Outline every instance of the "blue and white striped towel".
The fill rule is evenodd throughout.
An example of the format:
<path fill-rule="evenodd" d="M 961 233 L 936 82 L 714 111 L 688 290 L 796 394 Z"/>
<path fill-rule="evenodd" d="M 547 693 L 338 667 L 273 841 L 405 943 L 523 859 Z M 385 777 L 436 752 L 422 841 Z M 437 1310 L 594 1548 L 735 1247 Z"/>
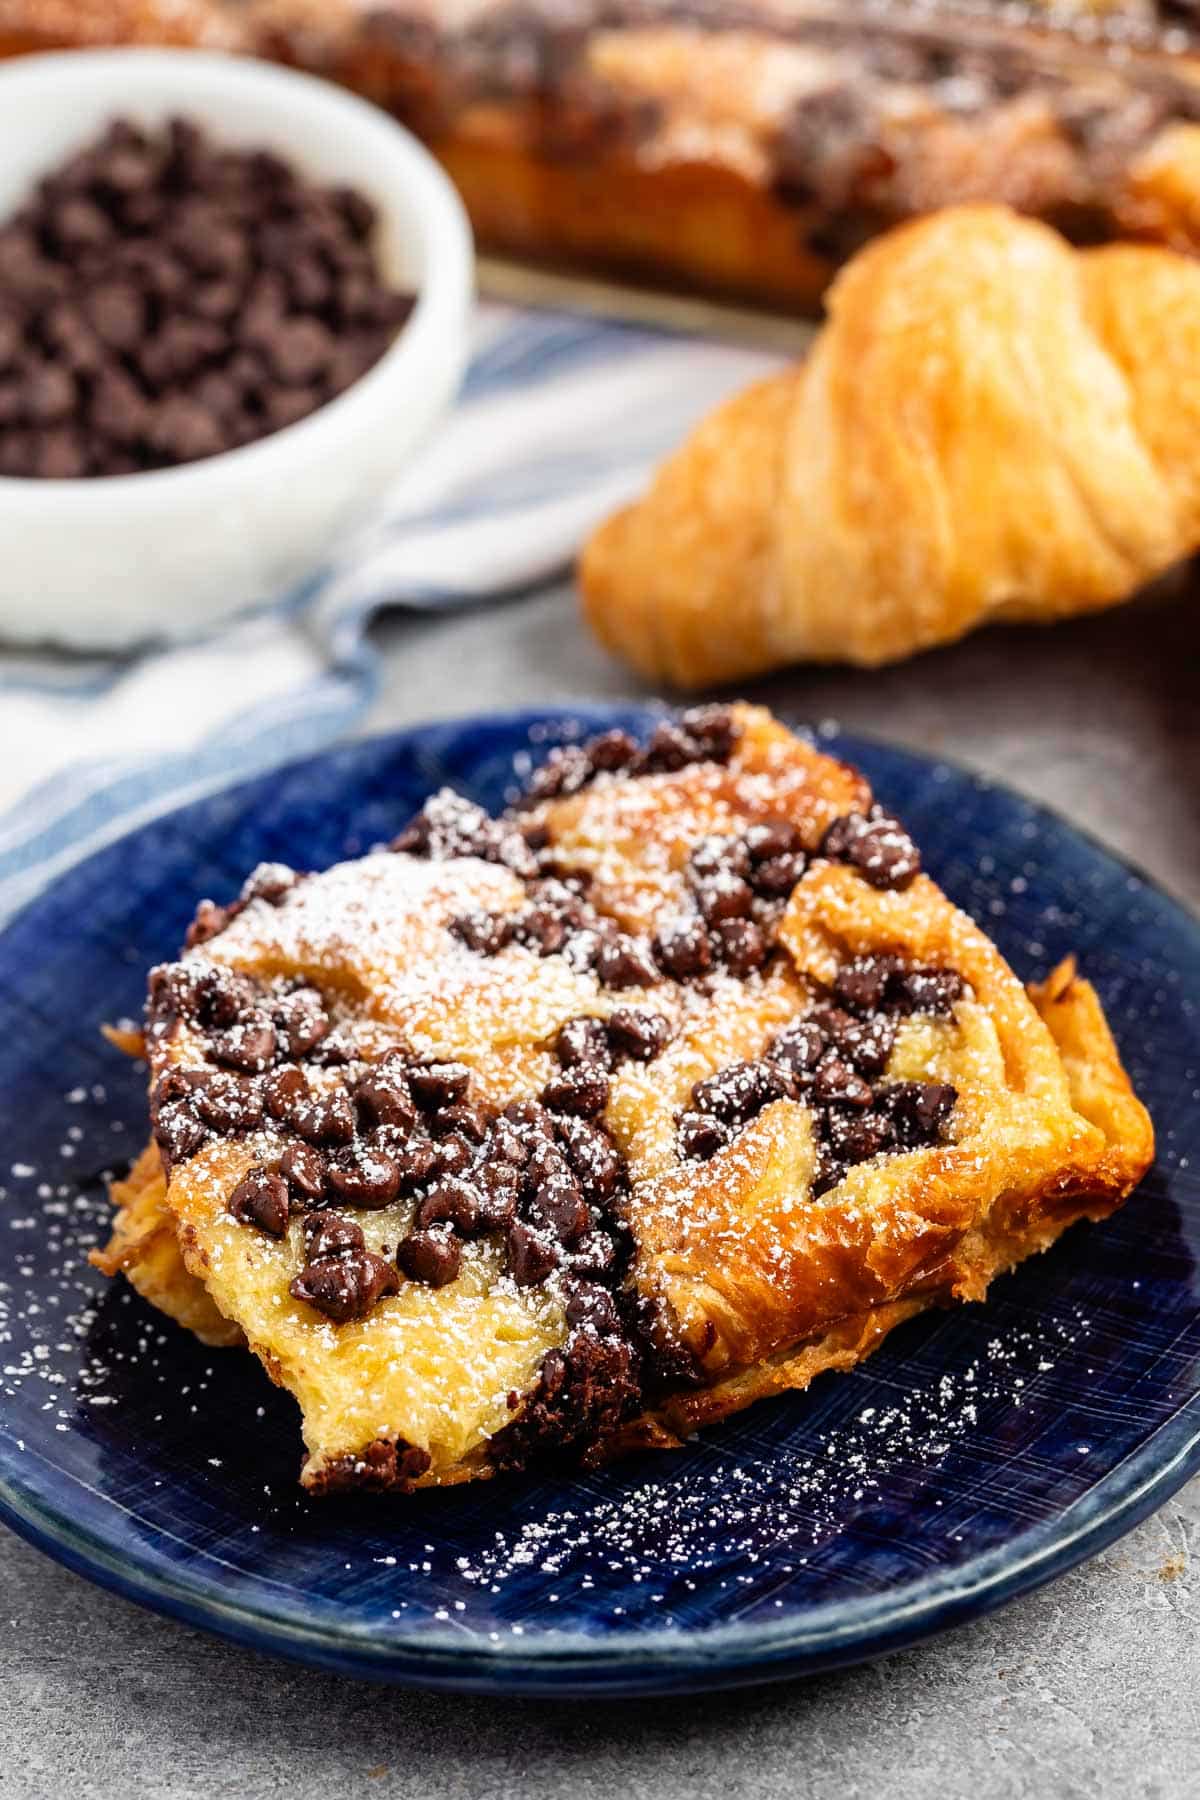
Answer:
<path fill-rule="evenodd" d="M 382 607 L 443 608 L 524 591 L 563 575 L 586 530 L 642 484 L 649 468 L 713 403 L 776 363 L 767 354 L 569 314 L 486 306 L 478 313 L 473 360 L 457 406 L 412 471 L 399 482 L 377 520 L 287 601 L 187 645 L 109 659 L 0 652 L 0 919 L 9 916 L 60 868 L 139 821 L 217 785 L 312 751 L 368 721 L 379 673 L 365 630 Z"/>

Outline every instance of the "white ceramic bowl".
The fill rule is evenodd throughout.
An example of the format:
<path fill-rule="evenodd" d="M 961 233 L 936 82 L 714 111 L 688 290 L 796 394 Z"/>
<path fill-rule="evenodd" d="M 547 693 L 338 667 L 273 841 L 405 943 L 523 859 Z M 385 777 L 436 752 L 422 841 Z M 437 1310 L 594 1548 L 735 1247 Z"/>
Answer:
<path fill-rule="evenodd" d="M 176 113 L 195 119 L 225 143 L 270 147 L 319 180 L 346 183 L 364 190 L 380 211 L 379 253 L 388 277 L 418 294 L 413 313 L 381 361 L 342 395 L 295 425 L 232 452 L 173 469 L 95 480 L 0 479 L 0 639 L 116 648 L 151 638 L 187 636 L 222 616 L 275 599 L 315 569 L 411 459 L 456 390 L 465 362 L 473 280 L 470 230 L 456 192 L 428 153 L 385 113 L 317 79 L 251 61 L 189 51 L 132 50 L 39 56 L 0 66 L 0 221 L 11 213 L 37 179 L 120 115 L 154 126 Z"/>

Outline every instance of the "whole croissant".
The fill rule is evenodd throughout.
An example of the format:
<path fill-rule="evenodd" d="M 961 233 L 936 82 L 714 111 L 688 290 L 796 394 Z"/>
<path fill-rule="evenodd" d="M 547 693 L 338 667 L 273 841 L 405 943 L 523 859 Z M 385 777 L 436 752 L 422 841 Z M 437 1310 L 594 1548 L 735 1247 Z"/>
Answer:
<path fill-rule="evenodd" d="M 587 615 L 600 638 L 645 673 L 684 686 L 731 680 L 804 659 L 876 665 L 958 637 L 982 622 L 1051 620 L 1115 604 L 1200 544 L 1200 264 L 1162 248 L 1119 246 L 1076 252 L 1054 231 L 997 206 L 953 208 L 898 229 L 860 253 L 831 289 L 828 319 L 803 366 L 764 380 L 720 407 L 660 469 L 646 496 L 605 523 L 585 546 L 580 570 Z"/>

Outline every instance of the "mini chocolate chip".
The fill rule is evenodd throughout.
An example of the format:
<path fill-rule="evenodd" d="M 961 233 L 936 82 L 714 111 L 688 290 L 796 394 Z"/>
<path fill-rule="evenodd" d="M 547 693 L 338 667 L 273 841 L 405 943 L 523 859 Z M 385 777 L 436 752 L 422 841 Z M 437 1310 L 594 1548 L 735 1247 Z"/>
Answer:
<path fill-rule="evenodd" d="M 807 1018 L 822 1031 L 829 1042 L 838 1047 L 854 1029 L 856 1022 L 853 1016 L 843 1009 L 831 1004 L 822 1004 L 813 1008 Z"/>
<path fill-rule="evenodd" d="M 785 899 L 792 891 L 805 872 L 806 863 L 802 856 L 789 854 L 773 858 L 763 862 L 755 868 L 752 880 L 756 894 L 771 899 Z"/>
<path fill-rule="evenodd" d="M 416 1219 L 418 1227 L 423 1230 L 436 1224 L 448 1224 L 467 1236 L 478 1230 L 483 1197 L 475 1184 L 456 1178 L 447 1178 L 433 1185 L 418 1209 Z"/>
<path fill-rule="evenodd" d="M 302 1142 L 293 1142 L 288 1145 L 281 1158 L 280 1171 L 287 1180 L 293 1199 L 303 1206 L 313 1206 L 324 1198 L 326 1190 L 326 1161 L 315 1148 Z"/>
<path fill-rule="evenodd" d="M 538 872 L 537 861 L 520 831 L 509 820 L 493 820 L 483 809 L 446 788 L 428 799 L 422 809 L 390 846 L 394 851 L 441 860 L 471 856 L 506 866 L 523 878 L 533 878 Z"/>
<path fill-rule="evenodd" d="M 613 1193 L 620 1177 L 622 1165 L 620 1155 L 606 1133 L 586 1120 L 569 1116 L 562 1119 L 559 1128 L 568 1163 L 588 1198 L 594 1201 L 604 1200 Z"/>
<path fill-rule="evenodd" d="M 289 1200 L 287 1184 L 282 1175 L 262 1167 L 255 1167 L 240 1180 L 230 1195 L 227 1209 L 239 1223 L 254 1225 L 273 1238 L 282 1238 L 287 1229 L 289 1217 Z"/>
<path fill-rule="evenodd" d="M 185 948 L 190 949 L 210 941 L 224 930 L 230 919 L 230 911 L 207 898 L 199 902 L 192 922 L 189 926 L 185 938 Z"/>
<path fill-rule="evenodd" d="M 423 1140 L 414 1140 L 392 1154 L 398 1172 L 400 1193 L 409 1194 L 433 1177 L 437 1165 L 444 1155 L 446 1148 L 445 1143 L 435 1152 L 434 1147 Z"/>
<path fill-rule="evenodd" d="M 307 1055 L 330 1031 L 330 1022 L 319 993 L 314 989 L 305 987 L 282 997 L 272 1007 L 272 1017 L 276 1028 L 278 1054 L 288 1060 Z"/>
<path fill-rule="evenodd" d="M 338 1026 L 329 1031 L 308 1053 L 308 1060 L 322 1067 L 340 1066 L 358 1060 L 359 1051 L 353 1033 L 347 1026 Z"/>
<path fill-rule="evenodd" d="M 485 1161 L 480 1164 L 475 1172 L 475 1179 L 487 1194 L 519 1196 L 524 1182 L 523 1172 L 509 1163 L 502 1161 Z"/>
<path fill-rule="evenodd" d="M 436 1288 L 446 1285 L 457 1277 L 461 1264 L 461 1244 L 446 1224 L 412 1232 L 400 1245 L 397 1254 L 399 1265 L 409 1277 Z"/>
<path fill-rule="evenodd" d="M 612 1012 L 607 1023 L 607 1037 L 614 1053 L 618 1058 L 627 1058 L 641 1062 L 649 1062 L 659 1055 L 673 1035 L 673 1028 L 669 1020 L 660 1013 L 623 1008 Z"/>
<path fill-rule="evenodd" d="M 565 1244 L 573 1244 L 581 1238 L 591 1224 L 591 1214 L 580 1188 L 571 1181 L 560 1178 L 546 1182 L 539 1186 L 529 1205 L 528 1214 L 530 1222 L 537 1226 L 543 1226 Z"/>
<path fill-rule="evenodd" d="M 568 923 L 562 912 L 548 902 L 527 906 L 517 917 L 515 924 L 515 935 L 520 942 L 546 956 L 558 953 L 564 946 L 568 933 Z"/>
<path fill-rule="evenodd" d="M 850 863 L 873 885 L 882 889 L 900 889 L 907 885 L 920 870 L 920 857 L 915 845 L 898 821 L 876 804 L 867 816 L 852 812 L 834 821 L 825 834 L 821 847 L 822 854 L 834 860 Z"/>
<path fill-rule="evenodd" d="M 590 739 L 586 746 L 586 755 L 596 771 L 610 773 L 621 772 L 632 767 L 640 753 L 636 741 L 627 733 L 619 729 L 613 729 Z"/>
<path fill-rule="evenodd" d="M 613 989 L 651 986 L 658 981 L 658 970 L 647 946 L 637 939 L 618 932 L 610 939 L 601 941 L 597 949 L 596 962 L 597 973 L 602 984 Z"/>
<path fill-rule="evenodd" d="M 870 1106 L 874 1097 L 871 1088 L 856 1072 L 850 1063 L 841 1059 L 833 1049 L 826 1053 L 818 1067 L 813 1082 L 813 1096 L 819 1103 L 830 1105 L 843 1105 L 858 1108 Z"/>
<path fill-rule="evenodd" d="M 688 873 L 694 883 L 725 878 L 747 878 L 751 875 L 752 859 L 747 845 L 742 838 L 716 835 L 706 835 L 698 840 L 691 850 L 688 861 Z"/>
<path fill-rule="evenodd" d="M 523 1168 L 529 1157 L 529 1147 L 523 1142 L 518 1128 L 506 1116 L 494 1119 L 490 1129 L 487 1152 L 489 1157 L 511 1165 L 517 1169 Z"/>
<path fill-rule="evenodd" d="M 565 1256 L 566 1265 L 573 1275 L 589 1280 L 600 1280 L 611 1276 L 615 1270 L 617 1259 L 616 1249 L 612 1239 L 604 1229 L 593 1229 L 586 1234 L 575 1247 L 566 1251 Z"/>
<path fill-rule="evenodd" d="M 568 1176 L 570 1169 L 569 1161 L 564 1151 L 556 1141 L 542 1141 L 534 1142 L 524 1173 L 527 1180 L 534 1185 L 555 1176 Z"/>
<path fill-rule="evenodd" d="M 896 970 L 895 959 L 884 957 L 860 957 L 838 969 L 832 990 L 841 1005 L 857 1012 L 871 1013 L 884 1006 L 888 995 L 889 983 Z"/>
<path fill-rule="evenodd" d="M 698 755 L 705 759 L 723 763 L 731 756 L 740 735 L 740 730 L 729 707 L 719 704 L 706 704 L 684 710 L 680 721 Z"/>
<path fill-rule="evenodd" d="M 731 1139 L 728 1127 L 712 1115 L 696 1112 L 686 1112 L 680 1116 L 677 1131 L 677 1150 L 682 1159 L 707 1161 Z"/>
<path fill-rule="evenodd" d="M 595 774 L 594 765 L 584 749 L 577 745 L 552 748 L 546 761 L 534 772 L 518 805 L 527 807 L 576 793 L 589 783 Z"/>
<path fill-rule="evenodd" d="M 776 1036 L 770 1051 L 772 1058 L 784 1064 L 796 1075 L 805 1076 L 814 1071 L 826 1049 L 826 1036 L 815 1021 L 802 1019 L 793 1022 Z"/>
<path fill-rule="evenodd" d="M 540 1284 L 559 1266 L 561 1255 L 558 1243 L 523 1220 L 517 1219 L 509 1228 L 506 1242 L 508 1271 L 518 1286 L 531 1286 Z"/>
<path fill-rule="evenodd" d="M 833 1153 L 828 1145 L 820 1144 L 818 1148 L 811 1190 L 812 1197 L 819 1197 L 834 1187 L 845 1177 L 846 1167 Z"/>
<path fill-rule="evenodd" d="M 828 1135 L 831 1148 L 838 1158 L 851 1166 L 896 1148 L 896 1131 L 891 1120 L 875 1112 L 857 1114 L 834 1111 L 828 1114 Z"/>
<path fill-rule="evenodd" d="M 307 1259 L 314 1262 L 351 1253 L 365 1248 L 364 1233 L 359 1225 L 328 1208 L 308 1213 L 302 1223 Z"/>
<path fill-rule="evenodd" d="M 100 282 L 82 297 L 83 306 L 92 329 L 106 347 L 119 353 L 127 353 L 136 349 L 146 331 L 146 299 L 133 282 L 117 278 Z"/>
<path fill-rule="evenodd" d="M 894 1047 L 897 1033 L 896 1019 L 884 1012 L 868 1018 L 852 1021 L 838 1036 L 838 1048 L 854 1065 L 861 1075 L 872 1076 L 882 1073 Z"/>
<path fill-rule="evenodd" d="M 263 1085 L 263 1096 L 267 1110 L 272 1117 L 282 1122 L 289 1122 L 296 1109 L 311 1099 L 308 1083 L 301 1070 L 292 1064 L 273 1071 Z"/>
<path fill-rule="evenodd" d="M 462 1175 L 473 1166 L 475 1159 L 474 1147 L 460 1134 L 451 1132 L 434 1149 L 431 1171 L 433 1178 Z"/>
<path fill-rule="evenodd" d="M 514 921 L 509 915 L 488 913 L 479 909 L 452 919 L 448 929 L 474 952 L 486 956 L 496 955 L 512 940 L 515 930 Z"/>
<path fill-rule="evenodd" d="M 396 1269 L 383 1258 L 364 1248 L 356 1248 L 339 1255 L 309 1261 L 290 1285 L 289 1291 L 294 1298 L 308 1303 L 338 1324 L 366 1317 L 381 1297 L 399 1292 L 399 1281 Z"/>
<path fill-rule="evenodd" d="M 419 1106 L 426 1111 L 433 1111 L 459 1103 L 466 1098 L 470 1083 L 470 1071 L 465 1065 L 455 1062 L 435 1062 L 421 1065 L 412 1065 L 408 1071 L 409 1085 Z"/>
<path fill-rule="evenodd" d="M 745 918 L 751 914 L 754 897 L 753 891 L 748 882 L 732 873 L 707 877 L 696 886 L 697 905 L 706 923 L 712 926 L 726 919 Z"/>
<path fill-rule="evenodd" d="M 328 1184 L 334 1198 L 343 1204 L 369 1210 L 378 1210 L 390 1204 L 399 1193 L 400 1173 L 394 1160 L 378 1149 L 365 1145 L 355 1145 L 328 1162 L 327 1170 Z"/>
<path fill-rule="evenodd" d="M 504 1109 L 502 1117 L 522 1133 L 527 1151 L 531 1149 L 536 1140 L 553 1144 L 555 1136 L 555 1122 L 543 1106 L 532 1100 L 520 1100 L 508 1103 Z"/>
<path fill-rule="evenodd" d="M 952 1085 L 938 1082 L 901 1081 L 887 1084 L 878 1091 L 879 1110 L 894 1123 L 901 1146 L 907 1148 L 927 1146 L 938 1142 L 943 1127 L 949 1119 L 958 1098 L 957 1091 Z"/>
<path fill-rule="evenodd" d="M 359 1113 L 367 1126 L 390 1125 L 409 1132 L 416 1124 L 417 1110 L 409 1084 L 403 1057 L 397 1052 L 389 1052 L 354 1084 L 353 1097 Z"/>
<path fill-rule="evenodd" d="M 254 1010 L 221 1031 L 213 1034 L 209 1041 L 210 1054 L 219 1063 L 248 1073 L 261 1072 L 269 1067 L 276 1053 L 277 1041 L 275 1026 L 265 1012 Z"/>
<path fill-rule="evenodd" d="M 608 1290 L 594 1282 L 581 1282 L 569 1296 L 564 1310 L 567 1325 L 572 1329 L 590 1329 L 601 1335 L 616 1335 L 620 1329 L 620 1320 L 614 1300 Z"/>
<path fill-rule="evenodd" d="M 564 1072 L 547 1083 L 541 1094 L 542 1103 L 554 1111 L 590 1117 L 602 1112 L 607 1103 L 609 1091 L 609 1080 L 606 1072 L 585 1065 Z"/>
<path fill-rule="evenodd" d="M 508 1164 L 485 1164 L 476 1172 L 482 1190 L 478 1218 L 479 1228 L 483 1230 L 505 1230 L 515 1218 L 522 1183 L 520 1174 Z"/>
<path fill-rule="evenodd" d="M 900 974 L 896 980 L 897 999 L 903 1010 L 911 1013 L 926 1012 L 941 1016 L 950 1016 L 955 1003 L 964 996 L 965 984 L 957 972 L 950 968 L 912 968 Z"/>
<path fill-rule="evenodd" d="M 488 1135 L 489 1118 L 482 1108 L 470 1102 L 461 1102 L 442 1109 L 430 1119 L 430 1130 L 437 1136 L 455 1134 L 475 1144 L 481 1144 Z"/>
<path fill-rule="evenodd" d="M 682 726 L 665 721 L 653 731 L 640 760 L 639 768 L 648 773 L 675 772 L 698 759 L 698 744 Z"/>
<path fill-rule="evenodd" d="M 608 1033 L 602 1020 L 585 1015 L 566 1021 L 560 1028 L 555 1041 L 555 1052 L 558 1060 L 565 1069 L 579 1066 L 606 1068 L 611 1065 Z"/>
<path fill-rule="evenodd" d="M 294 869 L 280 862 L 261 862 L 254 868 L 242 887 L 240 898 L 245 904 L 260 899 L 271 905 L 278 905 L 297 885 L 299 877 Z"/>
<path fill-rule="evenodd" d="M 224 967 L 212 966 L 201 970 L 196 976 L 191 990 L 194 1015 L 204 1028 L 226 1027 L 244 1017 L 255 1004 L 256 990 L 247 979 Z"/>
<path fill-rule="evenodd" d="M 765 864 L 779 858 L 791 856 L 802 848 L 799 830 L 787 819 L 777 817 L 758 822 L 747 828 L 743 835 L 743 842 L 754 864 Z"/>
<path fill-rule="evenodd" d="M 154 1135 L 157 1143 L 172 1164 L 178 1163 L 194 1154 L 207 1140 L 208 1134 L 187 1102 L 176 1100 L 162 1107 L 158 1112 L 154 1122 Z"/>
<path fill-rule="evenodd" d="M 713 929 L 714 946 L 724 966 L 737 978 L 744 979 L 762 967 L 768 957 L 769 949 L 764 933 L 752 919 L 728 918 L 720 921 Z"/>
<path fill-rule="evenodd" d="M 213 1074 L 194 1086 L 193 1103 L 201 1120 L 215 1132 L 227 1135 L 253 1130 L 262 1122 L 262 1101 L 253 1084 L 244 1078 L 235 1075 Z"/>
<path fill-rule="evenodd" d="M 660 966 L 667 975 L 680 982 L 704 973 L 712 966 L 712 949 L 707 931 L 700 919 L 684 919 L 659 931 L 653 940 L 653 952 Z"/>
<path fill-rule="evenodd" d="M 345 1144 L 353 1138 L 355 1127 L 355 1115 L 350 1099 L 343 1088 L 313 1096 L 308 1104 L 300 1108 L 293 1122 L 300 1135 L 314 1143 Z"/>
<path fill-rule="evenodd" d="M 694 1086 L 692 1096 L 692 1107 L 699 1112 L 710 1114 L 728 1123 L 744 1121 L 787 1090 L 780 1072 L 765 1061 L 737 1061 Z"/>

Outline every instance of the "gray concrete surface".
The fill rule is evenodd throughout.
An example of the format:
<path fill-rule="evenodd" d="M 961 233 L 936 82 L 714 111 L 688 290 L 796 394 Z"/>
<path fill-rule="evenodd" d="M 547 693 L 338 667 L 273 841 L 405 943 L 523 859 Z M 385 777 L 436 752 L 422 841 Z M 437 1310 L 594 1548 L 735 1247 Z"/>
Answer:
<path fill-rule="evenodd" d="M 1044 1591 L 942 1639 L 853 1671 L 761 1690 L 671 1703 L 511 1703 L 387 1691 L 315 1674 L 231 1648 L 99 1592 L 0 1531 L 0 1795 L 9 1800 L 54 1796 L 235 1797 L 400 1796 L 407 1800 L 692 1800 L 696 1796 L 916 1800 L 965 1795 L 974 1800 L 1092 1800 L 1099 1795 L 1191 1800 L 1200 1792 L 1200 1481 L 1117 1545 Z M 1200 898 L 1200 605 L 1188 595 L 1054 631 L 989 634 L 895 670 L 870 675 L 810 670 L 765 683 L 755 693 L 800 717 L 827 718 L 968 761 L 1052 803 L 1138 862 L 1194 906 Z M 377 633 L 386 679 L 370 726 L 378 730 L 429 715 L 571 695 L 634 694 L 639 688 L 582 636 L 565 593 L 549 593 L 456 620 L 388 620 Z"/>

